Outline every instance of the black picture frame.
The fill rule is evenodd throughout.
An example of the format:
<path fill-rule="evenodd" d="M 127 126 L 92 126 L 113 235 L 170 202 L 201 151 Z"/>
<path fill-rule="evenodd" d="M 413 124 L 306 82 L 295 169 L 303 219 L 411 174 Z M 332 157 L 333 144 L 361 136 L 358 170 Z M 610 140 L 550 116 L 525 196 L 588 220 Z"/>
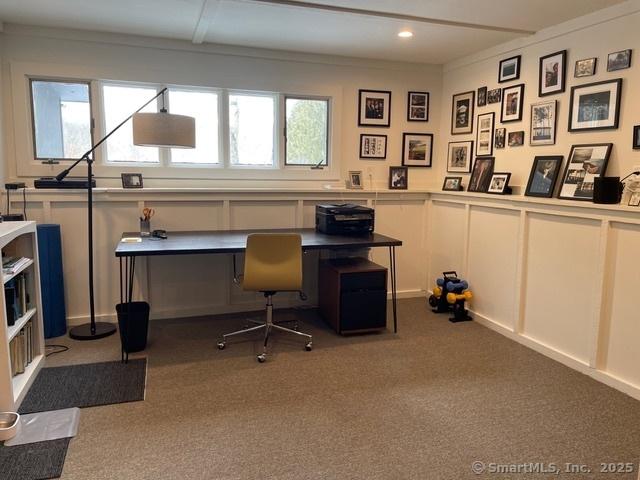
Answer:
<path fill-rule="evenodd" d="M 569 112 L 568 125 L 568 130 L 571 132 L 617 129 L 619 124 L 620 105 L 622 90 L 622 78 L 615 79 L 574 86 L 571 88 Z M 585 92 L 584 96 L 588 96 L 593 97 L 593 102 L 598 103 L 600 95 L 608 90 L 610 99 L 613 92 L 615 95 L 615 107 L 612 114 L 613 118 L 608 117 L 606 122 L 602 121 L 602 124 L 593 126 L 593 121 L 590 117 L 598 114 L 597 105 L 586 105 L 586 102 L 582 102 L 581 91 Z M 585 109 L 583 112 L 588 108 L 592 109 L 595 113 L 581 113 L 581 108 Z M 593 87 L 610 85 L 609 89 L 604 88 L 598 89 Z M 605 112 L 612 111 L 610 103 Z M 579 122 L 584 117 L 584 125 L 581 126 Z M 615 92 L 611 89 L 615 88 Z"/>
<path fill-rule="evenodd" d="M 141 173 L 121 173 L 122 189 L 139 189 L 143 188 L 143 178 Z"/>
<path fill-rule="evenodd" d="M 492 177 L 494 169 L 495 161 L 495 157 L 477 157 L 474 163 L 467 191 L 472 192 L 486 192 Z"/>
<path fill-rule="evenodd" d="M 391 190 L 408 190 L 408 167 L 402 166 L 389 166 L 389 183 L 388 188 Z M 397 172 L 400 176 L 399 178 L 395 178 L 394 176 Z"/>
<path fill-rule="evenodd" d="M 493 153 L 493 139 L 495 124 L 495 112 L 489 112 L 477 116 L 476 148 L 475 156 L 480 157 L 491 156 Z"/>
<path fill-rule="evenodd" d="M 635 149 L 640 149 L 640 125 L 637 125 L 633 127 L 633 131 L 632 148 Z"/>
<path fill-rule="evenodd" d="M 467 91 L 469 92 L 456 93 L 452 97 L 451 135 L 468 134 L 473 133 L 473 126 L 475 99 L 475 91 Z"/>
<path fill-rule="evenodd" d="M 391 91 L 375 90 L 359 89 L 358 102 L 358 126 L 389 128 L 391 120 Z"/>
<path fill-rule="evenodd" d="M 385 160 L 387 156 L 387 135 L 369 134 L 360 134 L 360 149 L 359 158 L 363 159 Z M 378 153 L 372 153 L 372 151 L 376 152 L 379 150 L 378 145 L 378 141 L 383 143 L 382 152 Z M 371 146 L 371 139 L 376 139 L 375 145 Z"/>
<path fill-rule="evenodd" d="M 519 79 L 520 75 L 521 55 L 516 56 L 504 59 L 499 62 L 498 83 L 503 83 Z M 504 73 L 506 69 L 509 69 L 513 64 L 514 73 Z"/>
<path fill-rule="evenodd" d="M 594 144 L 584 144 L 572 145 L 568 159 L 566 163 L 558 196 L 561 199 L 583 201 L 593 201 L 593 179 L 597 176 L 605 176 L 606 170 L 613 145 L 612 143 L 596 143 Z M 593 150 L 596 148 L 600 149 L 602 154 L 602 158 L 598 157 L 593 160 Z M 597 172 L 592 169 L 597 167 Z"/>
<path fill-rule="evenodd" d="M 414 122 L 429 122 L 429 105 L 430 97 L 429 92 L 423 92 L 409 91 L 407 98 L 407 121 Z"/>
<path fill-rule="evenodd" d="M 402 166 L 410 167 L 427 168 L 432 166 L 433 144 L 433 134 L 429 133 L 403 133 L 402 150 Z M 424 144 L 424 150 L 422 147 Z"/>
<path fill-rule="evenodd" d="M 490 104 L 499 103 L 501 102 L 502 94 L 502 90 L 501 88 L 497 88 L 495 89 L 489 90 L 487 94 L 487 103 Z"/>
<path fill-rule="evenodd" d="M 627 49 L 609 53 L 607 56 L 607 72 L 609 72 L 626 69 L 630 68 L 631 64 L 632 54 L 632 49 Z"/>
<path fill-rule="evenodd" d="M 486 193 L 500 195 L 510 194 L 511 192 L 509 185 L 511 174 L 510 172 L 493 172 Z M 497 179 L 502 181 L 499 186 L 494 186 L 494 181 L 495 183 Z"/>
<path fill-rule="evenodd" d="M 524 99 L 524 95 L 525 83 L 519 84 L 503 88 L 502 94 L 501 111 L 501 123 L 506 123 L 520 121 L 522 120 Z M 515 106 L 517 110 L 517 114 L 510 113 L 511 109 Z M 512 95 L 516 93 L 518 96 L 514 103 Z"/>
<path fill-rule="evenodd" d="M 561 93 L 565 91 L 566 81 L 566 62 L 567 50 L 563 50 L 540 57 L 539 61 L 538 96 L 541 97 Z M 554 79 L 555 74 L 555 86 L 551 87 L 545 87 L 546 82 Z M 554 65 L 557 67 L 554 71 L 549 71 L 549 67 Z M 553 62 L 557 60 L 557 64 Z"/>
<path fill-rule="evenodd" d="M 552 198 L 554 193 L 555 188 L 562 166 L 563 156 L 559 155 L 553 156 L 536 156 L 534 159 L 525 191 L 525 196 L 539 197 L 544 198 Z"/>
<path fill-rule="evenodd" d="M 474 143 L 473 139 L 468 141 L 449 142 L 448 146 L 447 167 L 447 172 L 454 173 L 471 173 L 474 150 L 473 151 Z M 454 160 L 459 163 L 460 157 L 461 148 L 465 152 L 464 159 L 464 165 L 454 165 Z"/>
<path fill-rule="evenodd" d="M 597 57 L 589 57 L 591 58 L 580 59 L 575 62 L 574 71 L 574 78 L 579 78 L 591 76 L 595 75 L 597 68 Z"/>
<path fill-rule="evenodd" d="M 443 191 L 463 191 L 462 180 L 462 176 L 445 176 L 442 188 Z"/>
<path fill-rule="evenodd" d="M 484 86 L 477 89 L 477 107 L 487 106 L 487 94 L 488 90 L 486 86 Z"/>
<path fill-rule="evenodd" d="M 509 147 L 518 147 L 524 145 L 524 139 L 525 133 L 523 129 L 518 131 L 514 131 L 508 132 L 507 143 Z"/>
<path fill-rule="evenodd" d="M 494 134 L 494 148 L 497 149 L 503 149 L 505 148 L 506 136 L 506 128 L 502 127 L 500 128 L 496 128 Z"/>
<path fill-rule="evenodd" d="M 530 126 L 530 139 L 529 144 L 533 146 L 544 145 L 553 145 L 556 141 L 557 119 L 557 100 L 545 100 L 531 105 Z"/>

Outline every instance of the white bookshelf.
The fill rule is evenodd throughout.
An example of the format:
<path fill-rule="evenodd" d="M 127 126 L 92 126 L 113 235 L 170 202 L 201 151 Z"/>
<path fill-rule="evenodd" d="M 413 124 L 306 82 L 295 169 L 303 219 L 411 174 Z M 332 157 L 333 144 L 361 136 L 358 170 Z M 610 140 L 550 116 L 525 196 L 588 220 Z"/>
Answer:
<path fill-rule="evenodd" d="M 0 411 L 16 411 L 21 403 L 39 370 L 45 362 L 45 352 L 44 333 L 41 302 L 40 280 L 36 231 L 36 223 L 30 221 L 8 222 L 0 223 L 0 247 L 3 257 L 26 257 L 31 260 L 20 267 L 16 272 L 3 276 L 3 285 L 21 273 L 25 272 L 29 273 L 29 280 L 26 284 L 30 299 L 26 312 L 16 320 L 14 326 L 8 326 L 4 287 L 0 291 Z M 9 343 L 31 319 L 33 327 L 33 360 L 26 366 L 25 372 L 12 376 Z"/>

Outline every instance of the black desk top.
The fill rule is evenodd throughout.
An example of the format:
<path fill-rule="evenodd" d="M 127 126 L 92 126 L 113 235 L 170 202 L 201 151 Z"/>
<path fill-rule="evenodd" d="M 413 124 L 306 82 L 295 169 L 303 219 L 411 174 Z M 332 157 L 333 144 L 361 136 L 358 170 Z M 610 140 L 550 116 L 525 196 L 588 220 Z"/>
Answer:
<path fill-rule="evenodd" d="M 115 251 L 116 257 L 172 255 L 189 254 L 226 253 L 236 253 L 245 251 L 247 235 L 251 233 L 299 233 L 302 237 L 302 249 L 308 250 L 401 246 L 403 241 L 376 233 L 368 235 L 350 236 L 328 235 L 317 232 L 313 229 L 272 229 L 268 230 L 203 231 L 167 232 L 168 239 L 163 240 L 145 236 L 140 243 L 127 243 L 119 242 Z M 139 232 L 126 232 L 122 237 L 139 237 Z"/>

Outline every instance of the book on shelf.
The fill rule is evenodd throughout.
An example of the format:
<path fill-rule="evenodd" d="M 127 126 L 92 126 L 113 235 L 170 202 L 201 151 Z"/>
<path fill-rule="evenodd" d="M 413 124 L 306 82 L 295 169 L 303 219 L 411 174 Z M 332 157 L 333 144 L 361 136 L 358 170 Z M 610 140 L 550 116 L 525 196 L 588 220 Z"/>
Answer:
<path fill-rule="evenodd" d="M 33 360 L 33 325 L 32 321 L 29 321 L 16 337 L 11 340 L 9 347 L 11 370 L 12 377 L 13 376 L 24 373 L 27 367 Z"/>
<path fill-rule="evenodd" d="M 3 260 L 3 273 L 9 275 L 14 273 L 18 271 L 27 263 L 32 259 L 25 257 L 10 257 Z"/>
<path fill-rule="evenodd" d="M 21 317 L 29 310 L 30 298 L 28 291 L 28 274 L 24 272 L 13 278 L 5 284 L 5 298 L 7 317 L 7 322 L 8 326 L 12 326 Z"/>

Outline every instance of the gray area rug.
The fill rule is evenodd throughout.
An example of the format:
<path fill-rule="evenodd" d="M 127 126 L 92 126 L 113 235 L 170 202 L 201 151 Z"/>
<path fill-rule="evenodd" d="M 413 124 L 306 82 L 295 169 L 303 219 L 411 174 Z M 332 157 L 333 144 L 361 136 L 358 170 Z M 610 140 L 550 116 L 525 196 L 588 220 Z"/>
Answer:
<path fill-rule="evenodd" d="M 71 438 L 60 439 L 29 444 L 10 447 L 0 446 L 0 477 L 4 480 L 40 480 L 56 478 L 61 476 L 69 443 Z"/>
<path fill-rule="evenodd" d="M 79 408 L 137 401 L 143 400 L 145 391 L 146 367 L 147 363 L 146 359 L 134 359 L 125 364 L 118 361 L 75 365 L 50 368 L 45 368 L 41 370 L 20 407 L 19 413 L 23 414 L 75 407 Z"/>

